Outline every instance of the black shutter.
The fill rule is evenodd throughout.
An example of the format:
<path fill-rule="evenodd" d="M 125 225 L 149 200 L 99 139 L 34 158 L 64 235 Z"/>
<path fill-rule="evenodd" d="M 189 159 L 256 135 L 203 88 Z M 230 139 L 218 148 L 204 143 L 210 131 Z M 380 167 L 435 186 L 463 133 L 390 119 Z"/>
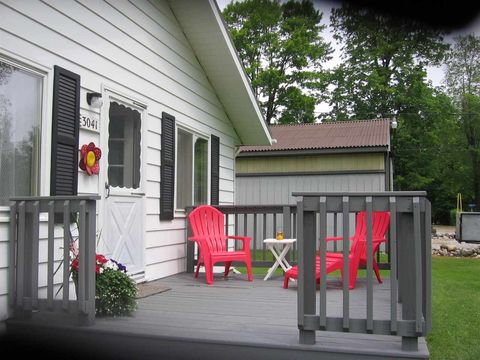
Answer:
<path fill-rule="evenodd" d="M 175 178 L 175 117 L 164 112 L 162 113 L 161 144 L 161 173 L 160 196 L 160 220 L 172 220 L 174 217 L 174 200 Z"/>
<path fill-rule="evenodd" d="M 211 135 L 211 205 L 219 205 L 219 176 L 220 154 L 220 142 L 218 136 Z"/>
<path fill-rule="evenodd" d="M 51 195 L 77 195 L 78 172 L 79 132 L 80 92 L 80 76 L 55 65 L 54 71 L 53 108 L 52 125 L 51 176 L 50 191 Z"/>

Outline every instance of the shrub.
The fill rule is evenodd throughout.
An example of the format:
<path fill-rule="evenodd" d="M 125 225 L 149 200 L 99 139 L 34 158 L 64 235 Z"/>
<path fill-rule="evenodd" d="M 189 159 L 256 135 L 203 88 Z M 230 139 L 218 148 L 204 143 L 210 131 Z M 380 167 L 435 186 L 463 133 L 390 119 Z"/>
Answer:
<path fill-rule="evenodd" d="M 135 310 L 137 305 L 136 301 L 137 289 L 135 282 L 125 272 L 107 268 L 100 274 L 96 276 L 96 314 L 100 316 L 105 315 L 114 316 L 129 315 Z"/>
<path fill-rule="evenodd" d="M 112 259 L 108 259 L 100 254 L 96 254 L 96 286 L 95 299 L 96 315 L 101 316 L 121 316 L 130 315 L 136 308 L 137 304 L 136 299 L 137 291 L 137 287 L 134 281 L 127 273 L 126 267 L 120 263 Z M 71 270 L 72 278 L 76 287 L 78 283 L 78 268 L 79 264 L 78 253 L 71 264 Z"/>

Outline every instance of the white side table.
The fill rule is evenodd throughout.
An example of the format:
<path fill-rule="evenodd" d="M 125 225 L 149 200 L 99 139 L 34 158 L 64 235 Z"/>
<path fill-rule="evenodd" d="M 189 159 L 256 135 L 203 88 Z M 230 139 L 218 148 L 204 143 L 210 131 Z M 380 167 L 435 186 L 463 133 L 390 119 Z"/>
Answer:
<path fill-rule="evenodd" d="M 277 268 L 281 266 L 284 271 L 286 271 L 292 267 L 290 265 L 285 258 L 286 255 L 296 241 L 297 240 L 292 238 L 288 239 L 278 240 L 274 238 L 270 238 L 263 241 L 271 252 L 276 260 L 272 267 L 268 271 L 264 279 L 265 280 L 269 279 Z M 275 246 L 279 246 L 283 246 L 283 250 L 279 253 Z"/>

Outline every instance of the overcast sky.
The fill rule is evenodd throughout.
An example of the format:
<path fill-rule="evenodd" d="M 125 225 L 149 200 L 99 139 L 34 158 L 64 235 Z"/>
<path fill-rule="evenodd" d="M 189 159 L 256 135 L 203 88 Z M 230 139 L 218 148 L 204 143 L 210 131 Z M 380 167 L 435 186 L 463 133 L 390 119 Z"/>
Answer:
<path fill-rule="evenodd" d="M 329 21 L 331 7 L 338 6 L 338 2 L 333 2 L 325 0 L 314 0 L 315 7 L 322 12 L 323 12 L 322 23 L 328 25 L 323 34 L 324 38 L 327 42 L 331 42 L 332 45 L 336 50 L 331 61 L 324 65 L 327 68 L 332 68 L 340 62 L 340 52 L 339 47 L 335 42 L 330 32 Z M 447 36 L 446 41 L 451 42 L 456 35 L 463 34 L 473 33 L 478 36 L 480 33 L 480 15 L 473 22 L 463 29 L 459 29 Z M 440 86 L 443 79 L 444 73 L 444 69 L 440 67 L 438 68 L 431 67 L 427 69 L 427 75 L 429 80 L 431 80 L 434 86 Z M 216 0 L 217 3 L 220 9 L 222 10 L 233 0 Z M 329 111 L 325 104 L 316 109 L 316 112 L 320 112 Z M 479 0 L 472 0 L 475 1 Z"/>

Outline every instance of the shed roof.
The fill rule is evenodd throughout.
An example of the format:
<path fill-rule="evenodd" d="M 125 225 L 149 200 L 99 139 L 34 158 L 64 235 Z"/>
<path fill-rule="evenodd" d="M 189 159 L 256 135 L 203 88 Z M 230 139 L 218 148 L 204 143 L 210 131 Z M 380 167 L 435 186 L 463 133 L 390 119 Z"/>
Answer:
<path fill-rule="evenodd" d="M 261 152 L 295 150 L 311 150 L 334 149 L 384 147 L 390 147 L 390 119 L 373 119 L 369 120 L 343 121 L 321 123 L 307 124 L 274 125 L 270 126 L 272 137 L 277 140 L 271 146 L 241 146 L 241 152 Z"/>

